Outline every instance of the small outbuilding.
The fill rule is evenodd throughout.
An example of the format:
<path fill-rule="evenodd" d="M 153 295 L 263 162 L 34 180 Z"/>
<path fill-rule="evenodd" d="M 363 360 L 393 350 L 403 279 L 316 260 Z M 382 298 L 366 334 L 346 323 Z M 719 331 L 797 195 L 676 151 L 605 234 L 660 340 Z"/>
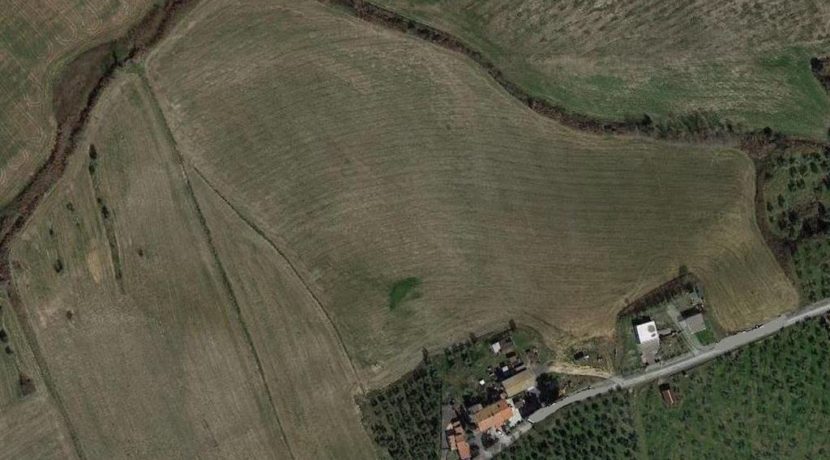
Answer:
<path fill-rule="evenodd" d="M 686 327 L 690 333 L 695 334 L 703 331 L 707 329 L 704 319 L 703 314 L 697 309 L 689 309 L 681 312 L 681 316 Z"/>
<path fill-rule="evenodd" d="M 494 354 L 498 354 L 501 350 L 501 345 L 500 341 L 494 341 L 490 346 L 492 351 Z"/>
<path fill-rule="evenodd" d="M 659 388 L 664 404 L 669 407 L 673 406 L 677 404 L 678 400 L 674 392 L 673 392 L 669 383 L 664 383 L 659 386 Z"/>

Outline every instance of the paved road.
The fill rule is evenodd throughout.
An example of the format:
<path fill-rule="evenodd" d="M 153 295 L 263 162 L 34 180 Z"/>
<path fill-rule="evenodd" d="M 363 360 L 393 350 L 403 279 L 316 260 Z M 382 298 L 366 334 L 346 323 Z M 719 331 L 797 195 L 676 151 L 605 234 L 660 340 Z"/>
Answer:
<path fill-rule="evenodd" d="M 609 391 L 615 388 L 623 389 L 632 387 L 680 372 L 699 365 L 738 348 L 771 335 L 786 327 L 793 325 L 805 319 L 818 316 L 830 312 L 830 298 L 806 307 L 796 312 L 778 317 L 752 329 L 729 336 L 714 344 L 702 348 L 698 354 L 689 353 L 648 367 L 643 373 L 627 377 L 615 376 L 602 383 L 565 397 L 549 406 L 542 408 L 527 418 L 530 423 L 538 423 L 551 415 L 563 407 Z"/>

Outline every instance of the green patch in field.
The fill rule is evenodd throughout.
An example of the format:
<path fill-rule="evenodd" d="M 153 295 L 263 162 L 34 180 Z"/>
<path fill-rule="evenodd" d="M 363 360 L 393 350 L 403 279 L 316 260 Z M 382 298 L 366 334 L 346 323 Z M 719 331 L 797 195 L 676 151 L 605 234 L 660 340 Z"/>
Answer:
<path fill-rule="evenodd" d="M 389 293 L 389 306 L 390 310 L 394 310 L 407 299 L 416 298 L 420 295 L 415 289 L 421 285 L 421 279 L 417 277 L 407 277 L 409 278 L 402 279 L 393 284 Z"/>

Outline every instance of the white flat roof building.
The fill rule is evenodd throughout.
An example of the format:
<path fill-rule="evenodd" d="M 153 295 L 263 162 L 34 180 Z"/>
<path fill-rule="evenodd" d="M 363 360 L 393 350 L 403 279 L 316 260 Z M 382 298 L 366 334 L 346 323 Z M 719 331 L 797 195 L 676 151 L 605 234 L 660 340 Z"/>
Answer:
<path fill-rule="evenodd" d="M 501 346 L 500 341 L 496 341 L 491 344 L 491 348 L 494 354 L 498 354 L 500 352 L 501 348 Z"/>
<path fill-rule="evenodd" d="M 638 341 L 641 344 L 654 341 L 659 341 L 659 335 L 658 330 L 654 321 L 650 321 L 636 326 L 636 329 Z"/>

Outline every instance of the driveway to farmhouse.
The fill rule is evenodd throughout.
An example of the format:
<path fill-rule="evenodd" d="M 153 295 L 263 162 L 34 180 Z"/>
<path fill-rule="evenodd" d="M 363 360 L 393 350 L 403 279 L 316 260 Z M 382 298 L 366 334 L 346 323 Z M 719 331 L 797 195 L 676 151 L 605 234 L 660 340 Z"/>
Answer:
<path fill-rule="evenodd" d="M 800 321 L 830 312 L 830 299 L 826 299 L 789 314 L 784 314 L 754 328 L 731 335 L 714 344 L 701 348 L 698 353 L 687 353 L 670 360 L 652 365 L 646 368 L 643 373 L 627 377 L 613 376 L 608 380 L 584 390 L 570 395 L 554 403 L 535 412 L 528 417 L 528 421 L 533 424 L 540 422 L 565 406 L 596 396 L 614 389 L 624 389 L 636 386 L 692 368 L 750 343 L 760 340 Z"/>

